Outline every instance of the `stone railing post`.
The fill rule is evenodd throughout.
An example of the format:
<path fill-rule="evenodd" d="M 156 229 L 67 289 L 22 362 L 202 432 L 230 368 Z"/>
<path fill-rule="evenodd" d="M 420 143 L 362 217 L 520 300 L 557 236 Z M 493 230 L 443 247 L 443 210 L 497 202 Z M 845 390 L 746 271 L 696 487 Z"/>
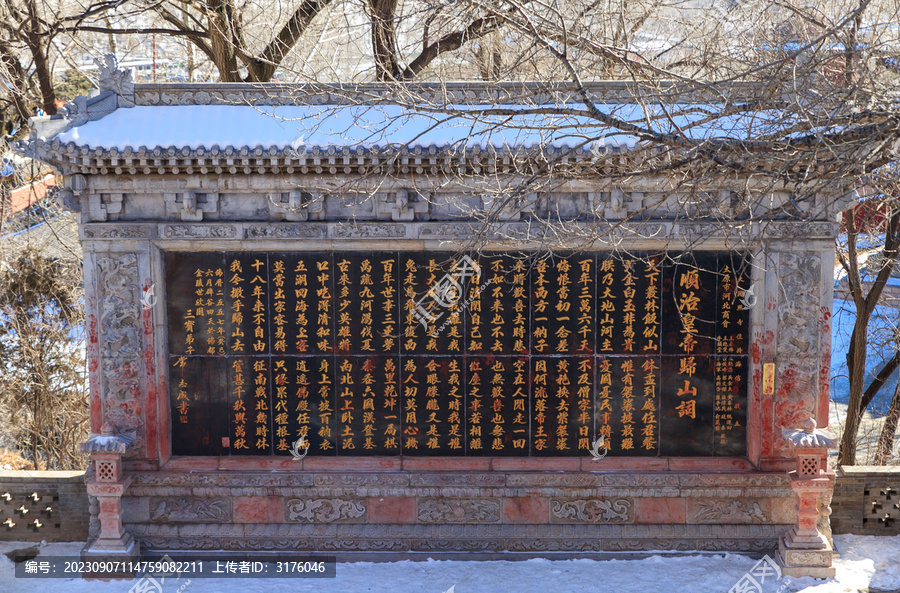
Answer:
<path fill-rule="evenodd" d="M 121 499 L 131 481 L 131 477 L 123 475 L 122 458 L 132 438 L 126 435 L 114 435 L 110 424 L 104 424 L 99 435 L 94 435 L 79 447 L 82 452 L 90 454 L 93 472 L 86 485 L 88 495 L 97 498 L 99 510 L 98 517 L 100 524 L 99 535 L 95 541 L 89 542 L 82 552 L 83 560 L 117 560 L 124 561 L 138 558 L 140 554 L 139 543 L 123 528 Z"/>
<path fill-rule="evenodd" d="M 827 537 L 820 533 L 817 526 L 819 518 L 818 501 L 823 493 L 832 494 L 835 473 L 827 468 L 827 449 L 835 447 L 837 440 L 817 429 L 815 420 L 809 417 L 802 430 L 783 429 L 783 437 L 794 449 L 797 456 L 797 470 L 789 472 L 791 486 L 797 497 L 797 521 L 795 526 L 780 539 L 777 560 L 782 569 L 782 576 L 798 577 L 831 578 L 835 576 L 833 564 L 833 549 Z M 827 516 L 831 511 L 829 506 L 821 510 Z"/>

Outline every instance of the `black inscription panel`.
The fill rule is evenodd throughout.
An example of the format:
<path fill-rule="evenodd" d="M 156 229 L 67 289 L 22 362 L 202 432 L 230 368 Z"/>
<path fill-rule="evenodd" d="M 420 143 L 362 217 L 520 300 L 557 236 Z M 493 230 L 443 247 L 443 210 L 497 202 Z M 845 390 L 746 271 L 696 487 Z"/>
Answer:
<path fill-rule="evenodd" d="M 311 456 L 586 456 L 601 436 L 613 456 L 743 456 L 746 452 L 749 312 L 743 307 L 743 290 L 749 283 L 749 260 L 744 254 L 719 252 L 671 253 L 555 253 L 551 254 L 419 252 L 290 252 L 169 253 L 165 255 L 172 446 L 176 455 L 290 455 L 301 437 Z"/>

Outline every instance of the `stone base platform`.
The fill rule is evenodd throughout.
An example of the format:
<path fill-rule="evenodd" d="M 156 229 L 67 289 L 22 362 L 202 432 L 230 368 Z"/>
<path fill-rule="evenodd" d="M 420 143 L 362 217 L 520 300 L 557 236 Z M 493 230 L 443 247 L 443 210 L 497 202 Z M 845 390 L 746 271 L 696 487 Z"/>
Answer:
<path fill-rule="evenodd" d="M 793 494 L 784 473 L 716 472 L 605 473 L 601 472 L 396 472 L 228 472 L 137 472 L 123 500 L 124 523 L 145 549 L 168 552 L 218 550 L 240 553 L 297 551 L 361 560 L 408 558 L 424 555 L 432 557 L 608 557 L 610 553 L 654 550 L 771 553 L 795 520 Z"/>

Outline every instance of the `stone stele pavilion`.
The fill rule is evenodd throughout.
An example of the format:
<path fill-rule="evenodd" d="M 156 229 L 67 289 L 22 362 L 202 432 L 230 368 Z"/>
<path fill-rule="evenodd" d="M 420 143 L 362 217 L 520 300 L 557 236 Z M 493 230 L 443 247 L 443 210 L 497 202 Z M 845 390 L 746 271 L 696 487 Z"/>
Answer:
<path fill-rule="evenodd" d="M 60 199 L 80 217 L 88 324 L 92 438 L 84 447 L 95 459 L 89 482 L 94 522 L 87 555 L 135 555 L 138 549 L 179 553 L 315 552 L 344 558 L 573 557 L 648 550 L 774 552 L 799 517 L 789 473 L 798 461 L 782 430 L 827 423 L 835 220 L 844 194 L 817 195 L 814 216 L 714 225 L 701 211 L 762 191 L 770 208 L 788 202 L 792 188 L 730 174 L 704 188 L 698 203 L 657 175 L 617 177 L 651 155 L 626 137 L 581 149 L 561 131 L 540 137 L 513 118 L 487 135 L 469 120 L 462 126 L 386 99 L 398 87 L 211 84 L 136 84 L 114 67 L 103 69 L 99 91 L 68 104 L 65 115 L 35 119 L 33 136 L 17 149 L 53 165 L 63 176 Z M 801 549 L 815 549 L 793 562 L 831 566 L 828 537 L 816 537 L 813 522 L 826 526 L 831 483 L 822 451 L 804 458 L 806 483 Z M 423 84 L 414 88 L 425 99 L 471 105 L 558 100 L 529 85 Z M 626 109 L 639 89 L 626 83 L 595 83 L 588 91 L 603 104 Z M 554 237 L 549 259 L 548 218 L 603 234 L 599 240 Z M 577 174 L 553 185 L 540 180 L 538 159 L 553 155 Z M 519 190 L 530 158 L 536 190 L 511 192 L 513 203 L 500 207 L 480 183 Z M 641 222 L 617 224 L 653 203 Z"/>

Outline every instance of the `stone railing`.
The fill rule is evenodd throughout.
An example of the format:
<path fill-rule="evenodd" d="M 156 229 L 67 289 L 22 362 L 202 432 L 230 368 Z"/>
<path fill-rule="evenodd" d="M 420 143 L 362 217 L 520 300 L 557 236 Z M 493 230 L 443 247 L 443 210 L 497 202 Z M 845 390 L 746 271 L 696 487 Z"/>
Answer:
<path fill-rule="evenodd" d="M 89 528 L 89 507 L 83 471 L 19 471 L 1 470 L 0 475 L 0 541 L 87 541 Z"/>
<path fill-rule="evenodd" d="M 833 511 L 831 518 L 832 531 L 836 534 L 849 533 L 864 535 L 900 535 L 900 466 L 846 466 L 838 470 L 831 507 Z"/>

